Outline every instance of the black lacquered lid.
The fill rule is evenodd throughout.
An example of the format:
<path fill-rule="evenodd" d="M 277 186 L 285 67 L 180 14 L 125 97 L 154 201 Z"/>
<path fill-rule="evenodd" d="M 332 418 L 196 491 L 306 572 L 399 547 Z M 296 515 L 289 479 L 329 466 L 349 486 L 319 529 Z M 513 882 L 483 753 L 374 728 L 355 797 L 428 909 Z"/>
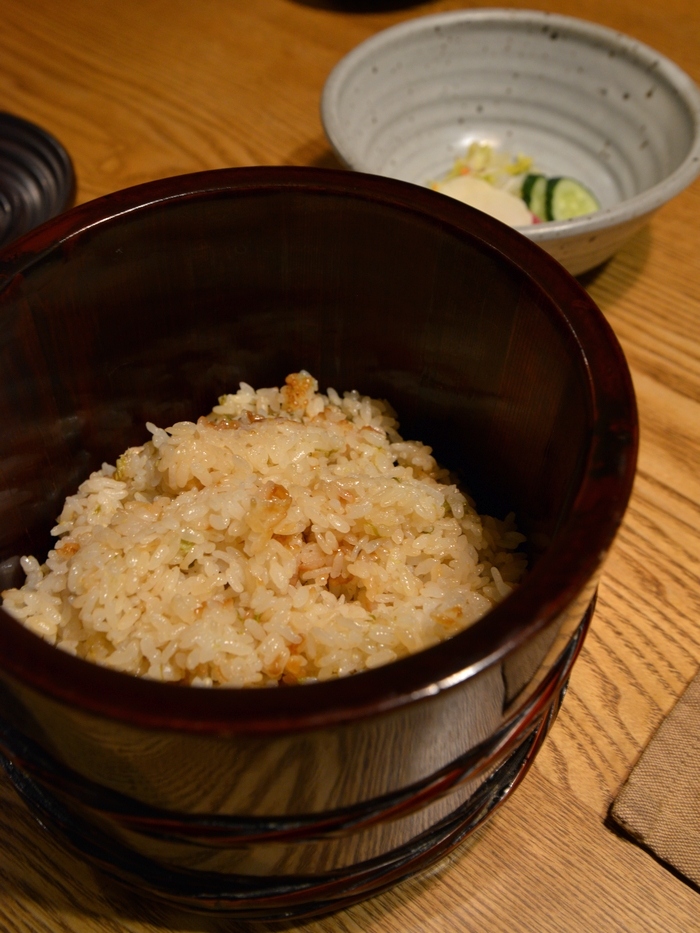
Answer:
<path fill-rule="evenodd" d="M 0 246 L 20 236 L 46 220 L 60 213 L 71 205 L 75 194 L 75 176 L 70 158 L 61 144 L 47 132 L 35 125 L 11 114 L 0 112 Z"/>

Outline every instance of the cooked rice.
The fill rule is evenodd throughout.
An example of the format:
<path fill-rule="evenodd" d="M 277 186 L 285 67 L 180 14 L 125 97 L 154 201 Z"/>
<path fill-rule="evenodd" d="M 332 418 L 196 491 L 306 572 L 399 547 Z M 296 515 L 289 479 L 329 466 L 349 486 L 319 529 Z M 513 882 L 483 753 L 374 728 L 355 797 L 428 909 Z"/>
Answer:
<path fill-rule="evenodd" d="M 480 516 L 421 442 L 401 440 L 391 406 L 353 392 L 319 394 L 316 381 L 304 371 L 288 376 L 284 387 L 255 390 L 243 382 L 236 394 L 222 396 L 209 416 L 163 429 L 147 424 L 153 439 L 93 473 L 67 501 L 52 534 L 61 538 L 43 566 L 33 557 L 22 557 L 25 586 L 3 592 L 4 608 L 52 644 L 88 660 L 129 673 L 200 686 L 253 686 L 321 680 L 374 668 L 437 643 L 470 625 L 513 588 L 525 569 L 524 556 L 513 552 L 524 539 L 515 529 L 512 515 L 503 522 Z"/>

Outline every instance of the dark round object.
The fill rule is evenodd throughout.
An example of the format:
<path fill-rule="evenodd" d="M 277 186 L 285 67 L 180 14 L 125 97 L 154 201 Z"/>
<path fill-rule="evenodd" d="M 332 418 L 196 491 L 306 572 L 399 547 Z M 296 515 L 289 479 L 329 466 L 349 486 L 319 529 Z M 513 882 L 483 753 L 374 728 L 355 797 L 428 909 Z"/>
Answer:
<path fill-rule="evenodd" d="M 71 160 L 62 145 L 46 131 L 27 121 L 8 113 L 0 112 L 0 245 L 7 243 L 65 210 L 72 204 L 75 194 L 75 177 Z"/>
<path fill-rule="evenodd" d="M 332 682 L 275 689 L 199 689 L 160 684 L 99 668 L 54 649 L 0 611 L 0 750 L 10 777 L 43 823 L 69 839 L 91 862 L 128 884 L 191 907 L 227 911 L 239 917 L 290 918 L 337 909 L 402 879 L 450 849 L 501 804 L 528 768 L 553 718 L 593 608 L 597 578 L 630 494 L 636 455 L 636 410 L 628 369 L 612 331 L 587 294 L 554 260 L 515 231 L 449 198 L 395 180 L 297 167 L 222 170 L 167 179 L 110 195 L 64 214 L 0 253 L 0 568 L 6 585 L 19 582 L 18 554 L 45 554 L 62 501 L 93 468 L 146 439 L 145 420 L 165 425 L 206 412 L 218 396 L 244 380 L 257 387 L 280 384 L 286 374 L 306 367 L 322 385 L 388 398 L 399 414 L 403 435 L 431 443 L 440 462 L 459 472 L 483 513 L 514 512 L 527 536 L 531 568 L 521 587 L 470 629 L 442 644 L 389 666 Z"/>

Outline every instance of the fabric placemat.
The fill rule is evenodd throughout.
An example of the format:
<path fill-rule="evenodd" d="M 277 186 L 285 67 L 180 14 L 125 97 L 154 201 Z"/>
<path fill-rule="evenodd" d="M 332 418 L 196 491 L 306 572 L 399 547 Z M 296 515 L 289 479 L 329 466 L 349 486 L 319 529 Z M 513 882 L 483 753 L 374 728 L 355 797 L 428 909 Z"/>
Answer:
<path fill-rule="evenodd" d="M 700 674 L 698 674 L 662 724 L 642 755 L 613 804 L 611 817 L 623 830 L 700 888 Z"/>

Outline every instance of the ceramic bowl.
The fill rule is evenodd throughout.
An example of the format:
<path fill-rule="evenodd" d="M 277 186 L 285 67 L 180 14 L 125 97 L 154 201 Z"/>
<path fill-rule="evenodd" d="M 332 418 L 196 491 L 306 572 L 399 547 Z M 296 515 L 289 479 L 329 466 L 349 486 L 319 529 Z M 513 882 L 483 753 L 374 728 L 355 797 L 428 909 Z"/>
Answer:
<path fill-rule="evenodd" d="M 689 77 L 660 53 L 618 32 L 573 18 L 539 12 L 492 9 L 458 11 L 416 18 L 379 33 L 352 50 L 333 70 L 324 88 L 321 109 L 326 133 L 339 158 L 351 169 L 402 179 L 423 186 L 443 176 L 473 141 L 487 142 L 512 155 L 522 152 L 534 158 L 537 169 L 549 176 L 572 176 L 596 194 L 602 210 L 585 217 L 518 228 L 576 275 L 606 261 L 660 206 L 684 189 L 700 173 L 700 92 Z"/>
<path fill-rule="evenodd" d="M 240 917 L 288 918 L 337 909 L 410 875 L 453 847 L 500 805 L 525 773 L 549 727 L 589 620 L 600 567 L 628 500 L 636 458 L 636 416 L 630 379 L 621 350 L 598 308 L 562 267 L 517 232 L 446 197 L 402 182 L 352 173 L 293 168 L 222 170 L 158 181 L 90 202 L 44 225 L 0 253 L 0 589 L 20 583 L 19 555 L 45 555 L 61 503 L 93 469 L 146 439 L 145 421 L 166 425 L 196 417 L 241 381 L 268 387 L 303 367 L 340 392 L 352 388 L 392 401 L 406 435 L 431 443 L 439 459 L 461 475 L 483 512 L 502 516 L 513 509 L 528 539 L 529 572 L 521 587 L 470 629 L 418 655 L 337 681 L 272 689 L 193 689 L 141 679 L 89 664 L 49 645 L 0 610 L 0 756 L 13 783 L 43 823 L 75 847 L 94 865 L 132 887 L 193 908 L 225 911 Z"/>

